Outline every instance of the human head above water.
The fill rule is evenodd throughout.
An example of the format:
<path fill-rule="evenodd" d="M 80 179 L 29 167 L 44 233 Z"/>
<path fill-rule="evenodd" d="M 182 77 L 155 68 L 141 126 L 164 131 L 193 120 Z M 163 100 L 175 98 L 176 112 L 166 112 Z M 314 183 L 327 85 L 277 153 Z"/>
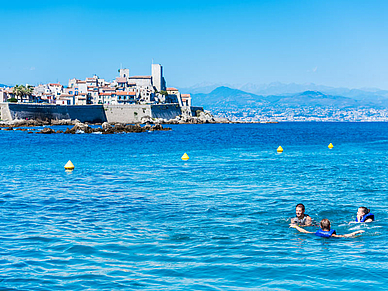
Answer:
<path fill-rule="evenodd" d="M 356 214 L 360 215 L 364 215 L 369 213 L 370 211 L 371 210 L 365 207 L 359 207 L 358 209 L 358 213 Z"/>
<path fill-rule="evenodd" d="M 322 219 L 320 223 L 321 228 L 324 230 L 330 230 L 331 226 L 331 224 L 329 220 L 327 219 Z"/>
<path fill-rule="evenodd" d="M 296 216 L 299 217 L 299 218 L 304 216 L 305 208 L 305 206 L 301 203 L 300 203 L 296 205 Z"/>

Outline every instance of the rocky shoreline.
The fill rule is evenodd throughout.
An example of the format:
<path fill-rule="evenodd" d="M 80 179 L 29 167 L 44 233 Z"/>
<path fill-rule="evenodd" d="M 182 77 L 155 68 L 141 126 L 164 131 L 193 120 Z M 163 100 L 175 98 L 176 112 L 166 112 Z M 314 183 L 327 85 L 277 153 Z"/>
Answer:
<path fill-rule="evenodd" d="M 184 114 L 173 119 L 154 118 L 147 116 L 142 117 L 140 121 L 136 125 L 145 124 L 152 124 L 156 125 L 161 124 L 195 124 L 218 123 L 234 123 L 229 120 L 225 118 L 216 118 L 208 111 L 201 111 L 196 117 L 190 116 Z M 16 119 L 11 121 L 0 121 L 0 127 L 35 127 L 44 126 L 67 125 L 75 125 L 80 122 L 79 120 L 63 119 L 59 120 L 55 119 L 38 120 L 40 119 L 28 120 Z M 87 124 L 102 125 L 102 123 L 88 123 L 84 123 Z M 120 124 L 125 125 L 127 124 L 117 123 L 107 123 L 113 125 Z"/>
<path fill-rule="evenodd" d="M 216 123 L 230 123 L 230 121 L 225 119 L 217 119 L 212 116 L 210 112 L 201 112 L 197 117 L 185 116 L 179 116 L 174 119 L 169 120 L 153 118 L 146 116 L 141 119 L 140 123 L 134 124 L 112 123 L 105 122 L 92 124 L 82 123 L 78 120 L 65 119 L 59 120 L 22 120 L 4 121 L 0 122 L 0 128 L 4 128 L 1 130 L 9 130 L 28 131 L 28 133 L 51 134 L 58 133 L 69 134 L 84 133 L 88 134 L 92 133 L 103 134 L 126 133 L 132 132 L 137 133 L 152 131 L 168 131 L 172 128 L 164 128 L 161 124 L 193 124 Z M 62 125 L 73 126 L 64 130 L 55 130 L 48 126 L 57 126 Z M 42 129 L 34 130 L 27 127 L 45 127 Z M 145 124 L 142 127 L 141 124 Z"/>
<path fill-rule="evenodd" d="M 0 121 L 0 127 L 3 130 L 9 130 L 28 131 L 28 133 L 50 134 L 57 133 L 71 134 L 82 133 L 94 133 L 107 134 L 136 132 L 137 133 L 151 131 L 167 131 L 172 129 L 170 128 L 164 128 L 161 124 L 194 124 L 217 123 L 230 123 L 232 122 L 224 118 L 220 119 L 216 118 L 208 111 L 202 112 L 201 112 L 195 117 L 184 115 L 169 120 L 157 118 L 153 118 L 146 116 L 141 118 L 140 122 L 135 124 L 113 123 L 107 123 L 109 122 L 91 124 L 87 123 L 82 123 L 78 120 L 65 119 L 59 120 L 22 120 L 18 119 L 10 121 Z M 73 126 L 64 131 L 60 130 L 54 130 L 48 126 L 57 126 L 62 125 Z M 29 127 L 45 127 L 41 130 L 26 129 Z M 97 127 L 91 127 L 90 125 L 99 126 Z M 141 124 L 145 124 L 142 127 Z"/>
<path fill-rule="evenodd" d="M 147 124 L 141 127 L 140 124 L 119 124 L 121 123 L 111 124 L 105 122 L 99 127 L 92 127 L 88 124 L 77 121 L 65 122 L 57 122 L 51 123 L 35 121 L 27 121 L 25 122 L 14 122 L 12 125 L 0 124 L 0 127 L 4 128 L 1 130 L 11 131 L 15 130 L 20 131 L 28 131 L 28 133 L 49 134 L 61 133 L 66 134 L 73 134 L 84 133 L 88 134 L 93 133 L 104 134 L 127 133 L 137 133 L 153 131 L 168 131 L 172 128 L 165 128 L 159 124 L 153 125 Z M 45 127 L 51 125 L 51 126 L 62 125 L 70 125 L 70 124 L 74 126 L 65 130 L 55 130 L 50 127 Z M 40 127 L 44 125 L 44 129 L 35 130 L 26 128 L 27 127 Z"/>

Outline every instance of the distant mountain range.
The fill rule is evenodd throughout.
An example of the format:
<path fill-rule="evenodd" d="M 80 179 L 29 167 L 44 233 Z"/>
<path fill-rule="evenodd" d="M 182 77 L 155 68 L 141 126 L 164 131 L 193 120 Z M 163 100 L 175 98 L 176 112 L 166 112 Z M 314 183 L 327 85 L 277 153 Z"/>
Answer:
<path fill-rule="evenodd" d="M 361 107 L 370 108 L 388 108 L 388 91 L 384 91 L 380 90 L 375 92 L 370 92 L 359 90 L 351 90 L 347 89 L 347 96 L 352 94 L 356 97 L 350 97 L 337 94 L 329 94 L 318 91 L 309 90 L 301 92 L 284 94 L 264 95 L 259 95 L 241 90 L 230 88 L 225 86 L 221 86 L 208 93 L 196 93 L 192 94 L 193 105 L 200 106 L 210 109 L 216 109 L 220 110 L 225 109 L 231 110 L 235 109 L 252 108 L 267 106 L 286 107 L 292 108 L 295 107 L 331 107 L 343 109 L 346 108 L 357 108 Z"/>
<path fill-rule="evenodd" d="M 383 90 L 375 88 L 350 89 L 346 88 L 337 88 L 309 83 L 311 84 L 296 84 L 294 83 L 286 84 L 278 82 L 267 84 L 254 84 L 250 83 L 242 85 L 234 85 L 223 83 L 202 83 L 186 88 L 180 88 L 180 92 L 195 94 L 201 93 L 208 94 L 219 87 L 227 87 L 240 90 L 245 92 L 263 96 L 280 95 L 291 95 L 307 91 L 317 91 L 329 95 L 348 97 L 358 100 L 373 99 L 383 99 L 388 98 L 388 90 Z"/>

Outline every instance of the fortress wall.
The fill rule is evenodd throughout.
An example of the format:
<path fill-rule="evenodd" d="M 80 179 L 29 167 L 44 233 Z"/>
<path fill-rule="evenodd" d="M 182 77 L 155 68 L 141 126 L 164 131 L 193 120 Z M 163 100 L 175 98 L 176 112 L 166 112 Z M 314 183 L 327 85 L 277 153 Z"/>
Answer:
<path fill-rule="evenodd" d="M 200 111 L 204 111 L 203 107 L 196 106 L 192 106 L 190 107 L 193 118 L 194 117 L 196 116 L 196 112 L 199 110 Z"/>
<path fill-rule="evenodd" d="M 8 104 L 10 103 L 0 103 L 1 110 L 0 111 L 0 118 L 1 120 L 5 120 L 9 121 L 12 120 L 11 112 L 10 112 Z"/>
<path fill-rule="evenodd" d="M 107 118 L 105 114 L 103 106 L 99 105 L 68 105 L 67 108 L 67 113 L 72 120 L 77 119 L 81 121 L 82 122 L 90 122 L 94 123 L 99 122 L 101 123 L 107 121 Z"/>
<path fill-rule="evenodd" d="M 65 106 L 61 105 L 37 104 L 28 104 L 12 103 L 8 103 L 9 115 L 3 120 L 26 119 L 39 119 L 43 120 L 50 119 L 77 119 L 83 122 L 102 122 L 106 121 L 106 117 L 102 105 L 69 105 Z"/>
<path fill-rule="evenodd" d="M 182 113 L 180 106 L 177 104 L 158 104 L 154 105 L 151 105 L 152 114 L 151 117 L 156 118 L 161 118 L 169 120 L 169 119 L 173 119 L 177 116 L 181 115 Z"/>
<path fill-rule="evenodd" d="M 137 123 L 141 122 L 141 118 L 147 116 L 153 118 L 173 119 L 182 114 L 181 107 L 177 104 L 167 104 L 145 105 L 130 104 L 126 105 L 57 105 L 24 103 L 1 103 L 1 117 L 3 120 L 26 119 L 39 119 L 43 120 L 50 119 L 77 119 L 83 122 L 104 122 Z M 203 110 L 202 107 L 191 107 L 194 117 L 196 109 Z"/>
<path fill-rule="evenodd" d="M 151 105 L 136 105 L 132 104 L 130 105 L 104 105 L 105 114 L 108 122 L 132 123 L 137 123 L 141 121 L 141 118 L 147 116 L 152 117 L 151 109 Z"/>
<path fill-rule="evenodd" d="M 177 116 L 181 115 L 181 109 L 178 104 L 158 104 L 156 105 L 104 105 L 105 112 L 108 122 L 134 123 L 140 122 L 142 117 L 146 117 L 147 116 L 153 118 L 173 119 Z"/>

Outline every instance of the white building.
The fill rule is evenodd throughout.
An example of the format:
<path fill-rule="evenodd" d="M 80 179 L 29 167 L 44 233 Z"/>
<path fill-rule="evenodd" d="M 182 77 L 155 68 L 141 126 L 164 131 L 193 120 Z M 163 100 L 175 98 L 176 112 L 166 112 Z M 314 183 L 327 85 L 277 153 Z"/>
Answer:
<path fill-rule="evenodd" d="M 61 84 L 57 83 L 50 83 L 48 86 L 48 88 L 53 95 L 56 96 L 60 96 L 63 91 L 63 86 Z"/>

